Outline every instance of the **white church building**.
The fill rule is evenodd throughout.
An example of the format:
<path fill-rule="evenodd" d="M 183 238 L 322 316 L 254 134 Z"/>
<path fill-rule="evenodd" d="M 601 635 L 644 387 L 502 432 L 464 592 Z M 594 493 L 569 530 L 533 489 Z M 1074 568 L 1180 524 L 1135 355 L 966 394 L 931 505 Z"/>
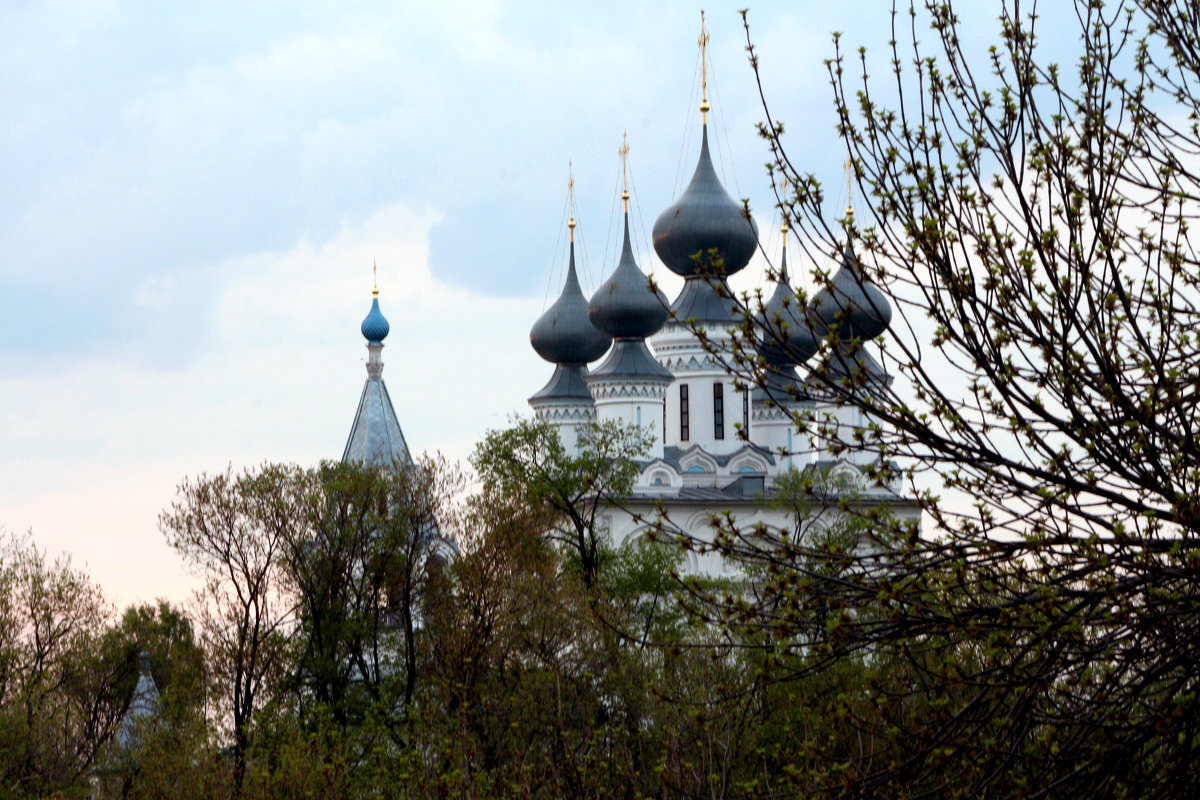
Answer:
<path fill-rule="evenodd" d="M 886 386 L 891 379 L 862 344 L 886 331 L 892 317 L 888 299 L 869 279 L 848 246 L 831 282 L 802 307 L 789 284 L 786 262 L 787 226 L 778 280 L 753 319 L 760 378 L 753 387 L 729 373 L 736 332 L 744 317 L 724 279 L 744 269 L 760 245 L 756 224 L 720 183 L 710 157 L 705 98 L 701 153 L 689 186 L 654 222 L 653 249 L 666 267 L 685 280 L 673 301 L 654 289 L 634 259 L 629 236 L 628 191 L 624 191 L 625 239 L 615 270 L 589 299 L 582 294 L 575 268 L 573 218 L 569 267 L 562 293 L 533 326 L 530 337 L 535 352 L 556 366 L 551 379 L 528 401 L 538 417 L 556 428 L 569 451 L 590 423 L 612 420 L 637 428 L 651 444 L 630 499 L 605 515 L 614 543 L 641 535 L 653 523 L 660 502 L 673 525 L 702 540 L 711 533 L 713 516 L 732 511 L 740 529 L 796 530 L 794 514 L 770 502 L 781 477 L 794 471 L 814 479 L 814 519 L 828 520 L 847 509 L 884 509 L 898 520 L 920 520 L 920 508 L 902 494 L 898 479 L 883 485 L 868 477 L 879 456 L 867 449 L 845 449 L 820 440 L 812 431 L 836 429 L 839 443 L 854 442 L 853 429 L 868 425 L 856 408 L 833 401 L 812 372 L 798 373 L 832 331 L 843 344 L 822 362 L 824 370 L 864 370 L 866 386 Z M 711 552 L 691 555 L 691 571 L 717 575 L 738 569 Z M 817 421 L 803 433 L 798 419 Z"/>
<path fill-rule="evenodd" d="M 631 496 L 602 516 L 615 545 L 643 534 L 666 507 L 671 524 L 700 540 L 712 535 L 713 516 L 732 512 L 741 531 L 763 526 L 782 535 L 808 524 L 824 524 L 849 510 L 886 511 L 896 520 L 920 522 L 920 509 L 895 479 L 883 484 L 872 478 L 879 455 L 866 448 L 843 447 L 868 423 L 854 406 L 839 404 L 824 388 L 851 371 L 865 388 L 885 387 L 892 381 L 867 348 L 890 324 L 892 313 L 887 297 L 873 284 L 848 246 L 831 281 L 803 308 L 788 282 L 785 225 L 782 258 L 774 286 L 762 288 L 766 300 L 753 316 L 753 344 L 759 360 L 756 381 L 739 380 L 727 369 L 743 315 L 725 279 L 745 268 L 759 247 L 758 227 L 718 180 L 710 155 L 705 97 L 701 152 L 690 184 L 653 224 L 653 248 L 665 266 L 685 281 L 673 301 L 653 288 L 634 258 L 629 235 L 628 191 L 624 191 L 624 243 L 615 269 L 589 299 L 582 293 L 575 266 L 573 218 L 568 270 L 561 295 L 534 324 L 529 338 L 536 353 L 556 366 L 548 383 L 528 400 L 536 416 L 556 429 L 570 453 L 593 422 L 615 421 L 636 428 L 642 441 L 650 443 Z M 390 327 L 380 311 L 376 288 L 371 309 L 360 329 L 368 345 L 367 378 L 342 460 L 378 464 L 413 463 L 382 377 L 382 348 Z M 812 516 L 799 523 L 791 511 L 772 502 L 784 475 L 811 477 Z M 715 554 L 691 552 L 689 571 L 715 575 L 738 570 Z M 826 337 L 841 343 L 829 357 L 807 367 Z M 813 432 L 836 430 L 836 447 Z"/>

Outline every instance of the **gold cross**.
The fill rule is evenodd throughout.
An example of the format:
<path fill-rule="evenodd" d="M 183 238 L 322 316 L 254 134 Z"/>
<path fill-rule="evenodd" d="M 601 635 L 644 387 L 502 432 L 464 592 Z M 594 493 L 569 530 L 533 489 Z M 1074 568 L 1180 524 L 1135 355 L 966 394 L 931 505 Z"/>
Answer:
<path fill-rule="evenodd" d="M 574 232 L 576 225 L 574 217 L 575 201 L 573 189 L 574 185 L 573 170 L 573 165 L 571 160 L 569 160 L 568 199 L 570 218 L 568 224 L 570 231 L 570 240 L 573 244 Z"/>
<path fill-rule="evenodd" d="M 853 174 L 852 170 L 853 164 L 852 159 L 848 158 L 844 163 L 844 167 L 846 171 L 847 188 L 848 192 L 847 207 L 847 215 L 852 217 L 854 212 L 852 199 L 853 187 Z"/>
<path fill-rule="evenodd" d="M 705 25 L 705 12 L 701 9 L 701 32 L 698 41 L 701 50 L 702 70 L 702 98 L 701 109 L 705 125 L 707 121 L 707 114 L 710 108 L 707 98 L 707 74 L 706 47 L 709 41 L 709 35 L 706 30 Z"/>
<path fill-rule="evenodd" d="M 621 159 L 623 186 L 622 198 L 624 203 L 624 211 L 628 213 L 628 201 L 629 197 L 627 175 L 627 164 L 629 149 L 627 142 L 627 132 L 623 132 L 622 144 L 618 152 Z"/>
<path fill-rule="evenodd" d="M 373 258 L 373 296 L 377 297 L 379 292 L 378 293 L 377 278 L 377 263 Z"/>

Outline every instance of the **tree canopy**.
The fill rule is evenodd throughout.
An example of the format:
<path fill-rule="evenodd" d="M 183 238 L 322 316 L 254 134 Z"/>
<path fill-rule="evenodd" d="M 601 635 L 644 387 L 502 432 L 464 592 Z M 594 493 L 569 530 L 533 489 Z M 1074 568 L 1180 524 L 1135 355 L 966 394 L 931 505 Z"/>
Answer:
<path fill-rule="evenodd" d="M 842 794 L 1185 796 L 1196 791 L 1197 703 L 1195 680 L 1200 457 L 1195 436 L 1200 389 L 1200 265 L 1189 236 L 1198 190 L 1197 26 L 1190 3 L 1077 1 L 1075 30 L 1043 30 L 1035 5 L 1008 1 L 999 8 L 996 43 L 985 49 L 963 33 L 952 3 L 932 2 L 894 7 L 889 76 L 868 75 L 866 51 L 850 59 L 839 36 L 828 67 L 837 124 L 861 199 L 852 212 L 830 211 L 825 192 L 775 114 L 787 101 L 769 97 L 762 132 L 770 147 L 781 209 L 812 260 L 814 285 L 834 289 L 826 264 L 847 245 L 898 313 L 878 351 L 893 381 L 866 385 L 862 343 L 829 334 L 811 362 L 810 386 L 822 397 L 862 409 L 868 426 L 842 430 L 813 412 L 798 413 L 798 424 L 839 446 L 877 453 L 875 478 L 902 472 L 927 515 L 922 536 L 875 519 L 848 569 L 832 581 L 788 549 L 740 547 L 738 557 L 764 566 L 766 603 L 710 597 L 719 617 L 772 633 L 759 646 L 784 649 L 780 675 L 789 677 L 865 652 L 901 663 L 903 679 L 872 690 L 887 703 L 856 719 L 875 745 L 831 775 L 825 791 Z M 750 349 L 741 350 L 734 368 L 751 380 L 762 371 Z M 1047 58 L 1043 41 L 1052 35 L 1057 49 L 1076 45 L 1063 64 Z M 748 40 L 752 67 L 768 71 L 770 62 Z M 832 609 L 829 625 L 811 625 L 813 607 Z"/>

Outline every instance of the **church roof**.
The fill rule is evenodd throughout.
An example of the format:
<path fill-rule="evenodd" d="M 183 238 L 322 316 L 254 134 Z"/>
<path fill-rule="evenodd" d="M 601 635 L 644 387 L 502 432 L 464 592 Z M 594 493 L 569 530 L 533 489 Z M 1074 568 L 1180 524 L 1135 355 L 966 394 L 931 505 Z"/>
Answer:
<path fill-rule="evenodd" d="M 602 380 L 624 379 L 670 383 L 673 379 L 672 373 L 660 364 L 650 352 L 644 339 L 616 339 L 606 359 L 585 377 L 589 385 Z"/>
<path fill-rule="evenodd" d="M 648 277 L 641 271 L 633 256 L 630 237 L 628 211 L 627 207 L 624 216 L 624 235 L 622 249 L 618 264 L 612 275 L 595 292 L 589 304 L 588 315 L 595 327 L 614 339 L 641 339 L 652 335 L 662 328 L 668 317 L 666 297 L 660 290 L 651 288 Z M 624 193 L 623 198 L 627 204 L 628 193 Z"/>
<path fill-rule="evenodd" d="M 540 390 L 530 398 L 530 402 L 539 401 L 575 401 L 586 404 L 593 403 L 593 397 L 586 383 L 588 372 L 586 365 L 576 364 L 559 364 L 548 383 Z"/>
<path fill-rule="evenodd" d="M 781 228 L 783 245 L 779 272 L 774 291 L 755 318 L 756 350 L 769 366 L 779 368 L 777 372 L 786 372 L 791 365 L 803 363 L 817 352 L 820 344 L 807 317 L 806 309 L 800 302 L 790 285 L 787 268 L 787 251 L 786 247 L 788 228 L 786 224 Z"/>
<path fill-rule="evenodd" d="M 736 307 L 731 290 L 723 278 L 696 276 L 687 277 L 683 288 L 670 309 L 672 317 L 677 321 L 685 324 L 689 322 L 719 324 L 727 327 L 736 324 Z"/>
<path fill-rule="evenodd" d="M 412 459 L 384 381 L 380 376 L 371 376 L 366 380 L 350 434 L 342 458 L 343 462 L 355 461 L 367 464 L 382 465 L 398 460 L 404 463 L 411 463 Z"/>
<path fill-rule="evenodd" d="M 589 305 L 581 290 L 576 271 L 573 232 L 575 222 L 572 218 L 569 267 L 563 289 L 559 298 L 535 323 L 530 334 L 531 343 L 536 352 L 545 360 L 560 364 L 570 363 L 581 364 L 597 360 L 607 351 L 612 341 L 611 337 L 600 331 L 589 319 Z"/>
<path fill-rule="evenodd" d="M 147 724 L 158 715 L 160 708 L 160 695 L 151 673 L 148 653 L 142 651 L 138 656 L 139 670 L 139 677 L 128 706 L 115 732 L 117 743 L 124 748 L 132 747 L 136 742 L 140 727 Z"/>
<path fill-rule="evenodd" d="M 703 128 L 701 154 L 691 181 L 679 198 L 658 217 L 653 228 L 653 246 L 663 263 L 676 274 L 686 277 L 701 274 L 731 275 L 745 267 L 758 247 L 757 227 L 741 204 L 732 199 L 721 184 L 713 165 L 709 151 L 707 127 L 706 123 Z"/>

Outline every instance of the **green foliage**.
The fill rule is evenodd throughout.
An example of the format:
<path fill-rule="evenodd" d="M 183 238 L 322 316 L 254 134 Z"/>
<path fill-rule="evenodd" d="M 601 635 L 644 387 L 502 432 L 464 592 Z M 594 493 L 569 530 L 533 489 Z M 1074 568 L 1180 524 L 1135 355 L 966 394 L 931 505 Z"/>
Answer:
<path fill-rule="evenodd" d="M 195 636 L 192 621 L 184 610 L 173 606 L 164 599 L 154 604 L 142 604 L 128 607 L 114 624 L 109 625 L 99 639 L 99 657 L 106 673 L 112 676 L 112 691 L 115 697 L 126 699 L 132 695 L 138 679 L 139 654 L 148 654 L 152 677 L 159 691 L 164 721 L 175 727 L 185 727 L 203 718 L 206 692 L 204 654 Z"/>
<path fill-rule="evenodd" d="M 0 542 L 0 794 L 15 798 L 44 796 L 76 788 L 92 765 L 122 710 L 124 698 L 117 697 L 95 647 L 103 629 L 106 611 L 100 591 L 65 558 L 51 561 L 27 539 L 10 536 Z"/>
<path fill-rule="evenodd" d="M 585 585 L 595 585 L 606 546 L 604 532 L 598 528 L 598 513 L 608 505 L 619 505 L 627 497 L 638 474 L 637 460 L 648 453 L 650 444 L 636 429 L 611 421 L 588 425 L 579 430 L 580 446 L 576 454 L 568 454 L 556 430 L 547 423 L 532 419 L 518 419 L 509 429 L 490 432 L 478 446 L 471 460 L 483 483 L 483 494 L 521 498 L 540 518 L 538 524 L 549 539 L 565 545 L 577 560 Z"/>
<path fill-rule="evenodd" d="M 852 215 L 826 209 L 822 185 L 787 156 L 782 124 L 771 118 L 760 129 L 773 151 L 769 170 L 787 179 L 780 207 L 809 254 L 834 254 L 852 242 L 863 272 L 903 315 L 882 340 L 882 362 L 896 380 L 872 385 L 827 368 L 845 354 L 845 343 L 830 335 L 812 361 L 811 382 L 823 399 L 859 409 L 869 424 L 842 428 L 811 413 L 795 416 L 799 427 L 840 447 L 878 454 L 871 479 L 904 478 L 926 513 L 928 537 L 856 502 L 838 508 L 863 522 L 857 549 L 826 541 L 808 551 L 783 542 L 739 540 L 730 528 L 719 543 L 753 565 L 754 592 L 713 598 L 714 614 L 763 652 L 780 680 L 804 682 L 860 658 L 868 669 L 890 667 L 832 709 L 864 744 L 857 756 L 830 748 L 809 791 L 834 796 L 1192 796 L 1200 785 L 1192 662 L 1197 661 L 1195 564 L 1200 456 L 1193 434 L 1200 396 L 1184 388 L 1200 369 L 1200 269 L 1189 233 L 1200 181 L 1196 171 L 1199 47 L 1193 4 L 1168 2 L 1102 3 L 1074 2 L 1078 29 L 1052 31 L 1059 46 L 1076 42 L 1067 65 L 1051 63 L 1040 44 L 1045 21 L 1019 3 L 1000 4 L 995 44 L 985 51 L 965 32 L 952 3 L 914 3 L 896 15 L 886 81 L 853 67 L 837 37 L 828 67 L 838 125 L 863 202 Z M 755 352 L 734 353 L 740 375 L 760 373 Z M 813 269 L 814 285 L 834 291 L 823 258 Z"/>

